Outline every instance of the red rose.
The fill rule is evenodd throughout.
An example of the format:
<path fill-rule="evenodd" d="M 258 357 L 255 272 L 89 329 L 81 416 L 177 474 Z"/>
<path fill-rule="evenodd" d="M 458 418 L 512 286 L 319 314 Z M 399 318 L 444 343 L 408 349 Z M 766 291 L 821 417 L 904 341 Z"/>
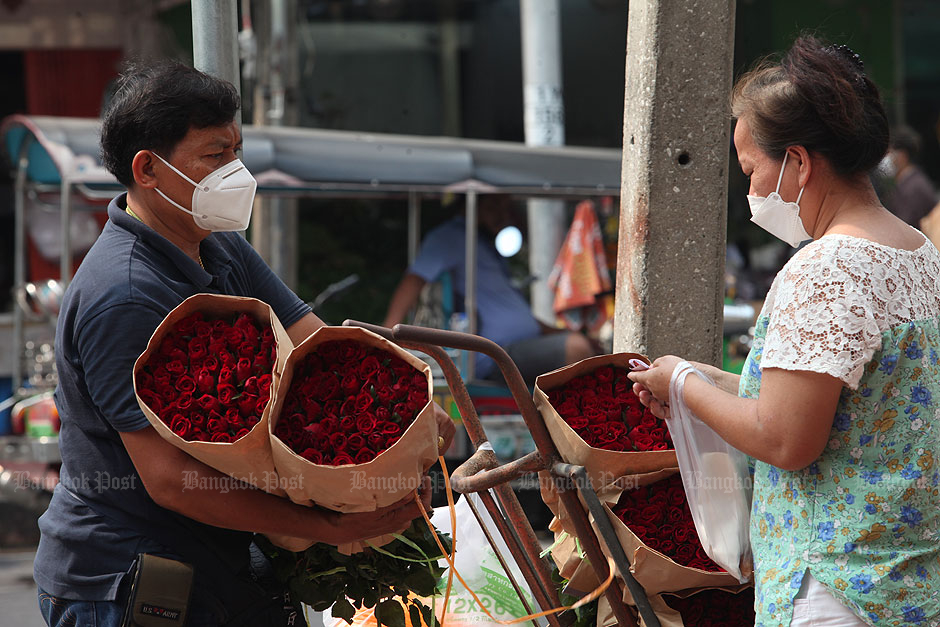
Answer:
<path fill-rule="evenodd" d="M 227 346 L 232 349 L 236 349 L 245 341 L 245 335 L 243 331 L 235 326 L 225 331 L 222 338 Z"/>
<path fill-rule="evenodd" d="M 640 452 L 654 450 L 654 441 L 648 434 L 639 434 L 632 438 L 631 439 L 636 451 L 642 451 Z"/>
<path fill-rule="evenodd" d="M 331 434 L 337 431 L 338 425 L 338 419 L 328 416 L 321 419 L 319 424 L 320 424 L 326 434 Z"/>
<path fill-rule="evenodd" d="M 304 429 L 311 441 L 318 442 L 325 440 L 328 435 L 321 425 L 317 423 L 312 423 L 305 426 Z"/>
<path fill-rule="evenodd" d="M 176 332 L 182 335 L 193 335 L 196 322 L 200 321 L 204 318 L 200 312 L 195 312 L 187 316 L 178 321 L 174 328 Z"/>
<path fill-rule="evenodd" d="M 574 416 L 572 417 L 565 420 L 573 430 L 578 430 L 587 428 L 589 424 L 587 419 L 583 416 Z"/>
<path fill-rule="evenodd" d="M 340 409 L 342 405 L 341 401 L 336 400 L 332 400 L 324 404 L 323 409 L 323 415 L 338 420 L 340 415 Z"/>
<path fill-rule="evenodd" d="M 315 396 L 319 399 L 324 400 L 332 400 L 340 398 L 342 392 L 339 381 L 332 375 L 328 373 L 324 373 L 318 380 Z"/>
<path fill-rule="evenodd" d="M 378 428 L 380 432 L 390 438 L 395 437 L 399 437 L 402 432 L 402 428 L 398 425 L 394 423 L 390 422 L 383 422 L 378 424 Z"/>
<path fill-rule="evenodd" d="M 260 352 L 256 354 L 252 360 L 252 366 L 256 372 L 268 371 L 271 367 L 272 360 L 266 352 Z"/>
<path fill-rule="evenodd" d="M 357 414 L 356 397 L 348 397 L 342 404 L 339 413 L 340 416 L 342 417 Z"/>
<path fill-rule="evenodd" d="M 557 413 L 563 418 L 567 419 L 576 416 L 580 415 L 580 410 L 576 402 L 572 400 L 567 400 L 559 405 L 553 405 Z"/>
<path fill-rule="evenodd" d="M 190 421 L 194 430 L 205 430 L 207 423 L 207 419 L 205 415 L 199 412 L 195 412 L 188 417 Z"/>
<path fill-rule="evenodd" d="M 377 421 L 391 421 L 392 417 L 391 411 L 386 406 L 380 406 L 375 409 L 375 417 Z"/>
<path fill-rule="evenodd" d="M 623 441 L 622 439 L 618 439 L 611 442 L 603 447 L 607 450 L 622 452 L 633 451 L 632 447 L 629 442 Z"/>
<path fill-rule="evenodd" d="M 243 382 L 243 388 L 244 392 L 258 396 L 260 395 L 260 392 L 258 378 L 255 376 L 250 376 Z"/>
<path fill-rule="evenodd" d="M 228 407 L 233 402 L 235 397 L 238 393 L 237 389 L 232 385 L 228 384 L 219 384 L 216 390 L 217 397 L 221 405 Z"/>
<path fill-rule="evenodd" d="M 192 394 L 196 391 L 196 381 L 191 377 L 187 375 L 182 375 L 176 380 L 175 388 L 178 392 Z"/>
<path fill-rule="evenodd" d="M 339 431 L 346 433 L 352 432 L 355 428 L 356 424 L 356 418 L 353 414 L 348 414 L 339 419 Z"/>
<path fill-rule="evenodd" d="M 173 417 L 170 427 L 173 432 L 181 438 L 186 439 L 190 436 L 192 428 L 190 421 L 182 415 L 177 414 L 177 415 Z"/>
<path fill-rule="evenodd" d="M 235 379 L 234 372 L 232 368 L 222 365 L 219 370 L 218 381 L 219 384 L 235 384 Z"/>
<path fill-rule="evenodd" d="M 355 456 L 355 463 L 359 464 L 366 463 L 370 461 L 376 457 L 376 453 L 368 448 L 362 448 Z"/>
<path fill-rule="evenodd" d="M 199 407 L 206 413 L 213 411 L 219 412 L 224 411 L 221 406 L 219 400 L 215 397 L 208 394 L 204 394 L 196 400 Z"/>
<path fill-rule="evenodd" d="M 639 426 L 640 425 L 644 415 L 643 409 L 641 407 L 629 406 L 624 409 L 624 419 L 631 429 Z"/>
<path fill-rule="evenodd" d="M 263 374 L 258 377 L 258 385 L 260 393 L 259 395 L 269 395 L 272 382 L 272 375 L 268 374 Z"/>
<path fill-rule="evenodd" d="M 408 395 L 408 401 L 413 403 L 417 405 L 418 407 L 422 407 L 427 404 L 428 400 L 427 389 L 420 389 L 418 390 L 412 390 Z"/>
<path fill-rule="evenodd" d="M 655 506 L 645 506 L 637 515 L 636 520 L 641 524 L 651 527 L 659 525 L 661 523 L 663 516 L 662 510 Z"/>
<path fill-rule="evenodd" d="M 242 416 L 248 416 L 255 413 L 258 400 L 257 396 L 249 394 L 244 394 L 237 400 L 239 411 Z"/>
<path fill-rule="evenodd" d="M 195 323 L 194 328 L 194 332 L 196 337 L 201 338 L 207 338 L 211 335 L 212 329 L 212 323 L 204 320 L 200 320 Z"/>
<path fill-rule="evenodd" d="M 383 368 L 377 373 L 375 377 L 375 381 L 376 387 L 383 386 L 392 386 L 394 379 L 394 375 L 392 370 Z"/>
<path fill-rule="evenodd" d="M 613 381 L 614 377 L 614 370 L 612 366 L 603 366 L 596 369 L 593 374 L 597 381 L 601 383 L 609 383 Z"/>
<path fill-rule="evenodd" d="M 363 360 L 359 365 L 357 369 L 357 373 L 360 379 L 367 381 L 372 379 L 372 377 L 376 376 L 381 368 L 381 365 L 377 357 L 370 355 Z"/>
<path fill-rule="evenodd" d="M 331 465 L 336 466 L 347 465 L 356 463 L 353 457 L 346 453 L 339 453 L 334 456 L 332 460 Z"/>
<path fill-rule="evenodd" d="M 345 363 L 362 361 L 366 355 L 366 351 L 365 347 L 355 341 L 350 340 L 340 341 L 339 360 Z"/>
<path fill-rule="evenodd" d="M 696 556 L 696 551 L 695 547 L 687 543 L 679 542 L 675 548 L 675 556 L 674 561 L 680 564 L 689 566 Z"/>
<path fill-rule="evenodd" d="M 323 454 L 319 450 L 312 448 L 308 448 L 303 451 L 304 452 L 300 455 L 309 461 L 315 464 L 323 464 Z"/>
<path fill-rule="evenodd" d="M 356 428 L 358 432 L 368 435 L 376 429 L 378 421 L 377 415 L 375 416 L 365 413 L 359 413 L 356 418 Z"/>
<path fill-rule="evenodd" d="M 658 540 L 658 545 L 656 549 L 669 557 L 674 557 L 676 548 L 676 543 L 671 539 L 667 537 L 660 537 Z"/>
<path fill-rule="evenodd" d="M 329 441 L 330 445 L 334 451 L 347 451 L 347 439 L 344 433 L 336 432 L 329 435 Z"/>
<path fill-rule="evenodd" d="M 138 395 L 143 402 L 155 413 L 159 415 L 160 411 L 162 410 L 164 405 L 162 399 L 160 399 L 154 391 L 149 389 L 142 389 L 138 391 Z"/>
<path fill-rule="evenodd" d="M 355 433 L 348 436 L 346 440 L 346 448 L 349 452 L 354 453 L 366 447 L 366 439 L 360 434 Z"/>
<path fill-rule="evenodd" d="M 242 357 L 238 359 L 235 370 L 235 376 L 237 383 L 242 384 L 251 376 L 252 372 L 251 362 L 247 357 Z"/>
<path fill-rule="evenodd" d="M 366 439 L 369 447 L 376 451 L 381 451 L 385 449 L 387 445 L 387 436 L 381 433 L 374 432 L 367 435 Z"/>
<path fill-rule="evenodd" d="M 605 412 L 597 408 L 589 408 L 584 410 L 584 416 L 591 425 L 599 425 L 607 422 L 607 417 Z"/>
<path fill-rule="evenodd" d="M 232 438 L 228 433 L 220 432 L 211 435 L 210 440 L 211 442 L 224 443 L 232 443 Z"/>
<path fill-rule="evenodd" d="M 356 413 L 360 413 L 370 409 L 373 403 L 372 395 L 366 391 L 362 391 L 355 399 L 355 405 Z"/>
<path fill-rule="evenodd" d="M 166 370 L 172 375 L 177 377 L 186 374 L 186 367 L 183 360 L 174 360 L 166 363 Z"/>

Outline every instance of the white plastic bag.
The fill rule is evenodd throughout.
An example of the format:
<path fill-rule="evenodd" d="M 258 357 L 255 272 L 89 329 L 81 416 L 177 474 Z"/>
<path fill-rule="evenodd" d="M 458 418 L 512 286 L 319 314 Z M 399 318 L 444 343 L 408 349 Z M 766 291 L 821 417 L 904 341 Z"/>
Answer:
<path fill-rule="evenodd" d="M 528 614 L 511 584 L 467 502 L 467 498 L 472 499 L 500 553 L 506 559 L 513 577 L 525 594 L 530 608 L 536 613 L 539 609 L 519 569 L 478 494 L 462 494 L 455 507 L 457 525 L 455 564 L 457 570 L 493 616 L 500 620 L 511 620 Z M 476 627 L 499 624 L 490 619 L 455 576 L 446 613 L 441 619 L 443 627 Z M 443 533 L 451 533 L 450 513 L 447 507 L 435 508 L 431 521 Z M 443 602 L 443 590 L 449 574 L 445 571 L 442 577 L 436 601 L 438 616 Z M 545 625 L 547 621 L 543 618 L 536 621 L 539 625 Z"/>
<path fill-rule="evenodd" d="M 751 483 L 746 456 L 726 442 L 709 427 L 694 415 L 684 402 L 683 389 L 686 377 L 693 373 L 713 385 L 713 381 L 685 360 L 676 366 L 670 382 L 669 395 L 670 416 L 666 422 L 675 447 L 682 480 L 694 523 L 703 547 L 710 558 L 742 583 L 750 580 L 752 573 L 752 559 L 749 541 L 749 522 L 751 495 Z"/>

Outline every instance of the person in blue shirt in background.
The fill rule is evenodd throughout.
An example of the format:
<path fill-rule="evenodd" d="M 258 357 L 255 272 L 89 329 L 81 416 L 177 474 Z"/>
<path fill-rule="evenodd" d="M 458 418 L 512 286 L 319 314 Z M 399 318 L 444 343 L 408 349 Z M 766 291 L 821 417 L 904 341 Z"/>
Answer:
<path fill-rule="evenodd" d="M 512 283 L 507 261 L 498 252 L 495 246 L 495 237 L 501 230 L 514 222 L 512 199 L 506 194 L 484 194 L 479 197 L 478 218 L 478 264 L 476 277 L 478 334 L 503 347 L 519 368 L 527 384 L 531 386 L 537 376 L 600 353 L 597 348 L 584 334 L 557 329 L 537 320 L 524 296 Z M 404 320 L 426 284 L 438 280 L 443 273 L 450 271 L 458 302 L 463 300 L 466 274 L 465 259 L 465 240 L 466 218 L 462 212 L 432 230 L 425 236 L 417 258 L 406 271 L 391 298 L 383 326 L 390 327 Z M 478 378 L 500 379 L 501 375 L 492 360 L 481 355 L 476 359 L 475 374 Z"/>

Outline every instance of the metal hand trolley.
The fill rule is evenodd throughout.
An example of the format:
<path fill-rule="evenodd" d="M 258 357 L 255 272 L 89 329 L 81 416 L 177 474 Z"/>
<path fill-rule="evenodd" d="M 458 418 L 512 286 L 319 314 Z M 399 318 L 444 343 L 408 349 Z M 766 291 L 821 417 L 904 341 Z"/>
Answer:
<path fill-rule="evenodd" d="M 469 334 L 400 324 L 391 329 L 348 319 L 343 325 L 362 327 L 397 343 L 405 348 L 420 351 L 430 356 L 440 365 L 475 451 L 472 456 L 451 474 L 452 488 L 459 493 L 478 493 L 540 607 L 544 610 L 562 606 L 546 560 L 540 556 L 541 546 L 509 483 L 529 473 L 547 471 L 554 477 L 567 480 L 558 483 L 560 501 L 571 519 L 578 537 L 599 580 L 604 582 L 609 575 L 608 561 L 601 549 L 601 541 L 605 545 L 633 598 L 640 616 L 647 627 L 660 627 L 660 623 L 651 607 L 645 591 L 630 573 L 629 562 L 584 467 L 563 463 L 516 365 L 502 348 L 488 339 Z M 443 347 L 483 353 L 493 359 L 498 366 L 533 438 L 537 450 L 511 462 L 501 464 L 490 446 L 472 401 L 457 368 Z M 637 627 L 637 619 L 623 601 L 623 591 L 616 577 L 604 593 L 620 626 Z M 533 613 L 498 549 L 487 534 L 495 553 L 527 611 Z M 601 534 L 599 539 L 592 528 L 575 491 L 570 488 L 572 482 L 587 505 Z M 571 622 L 563 613 L 547 616 L 551 627 L 560 627 Z M 471 508 L 485 533 L 486 527 L 471 502 Z"/>

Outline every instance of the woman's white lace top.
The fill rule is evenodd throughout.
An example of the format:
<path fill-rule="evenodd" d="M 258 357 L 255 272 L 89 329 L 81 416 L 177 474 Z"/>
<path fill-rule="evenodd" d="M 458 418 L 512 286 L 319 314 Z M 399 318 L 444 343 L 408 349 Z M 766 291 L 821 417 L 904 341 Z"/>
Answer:
<path fill-rule="evenodd" d="M 853 390 L 857 388 L 865 366 L 882 346 L 882 334 L 895 326 L 920 320 L 937 318 L 940 313 L 940 253 L 929 240 L 913 251 L 888 247 L 868 240 L 846 235 L 827 235 L 803 248 L 787 263 L 775 279 L 764 305 L 763 313 L 770 315 L 761 366 L 824 373 L 840 379 Z"/>

